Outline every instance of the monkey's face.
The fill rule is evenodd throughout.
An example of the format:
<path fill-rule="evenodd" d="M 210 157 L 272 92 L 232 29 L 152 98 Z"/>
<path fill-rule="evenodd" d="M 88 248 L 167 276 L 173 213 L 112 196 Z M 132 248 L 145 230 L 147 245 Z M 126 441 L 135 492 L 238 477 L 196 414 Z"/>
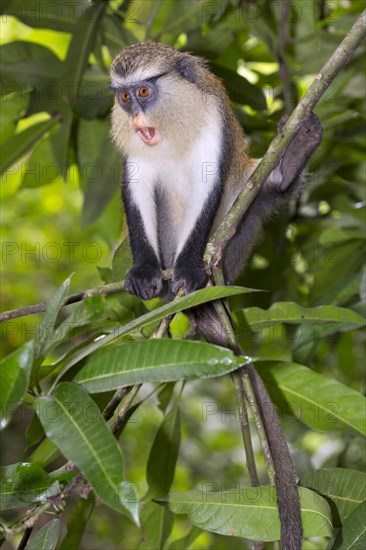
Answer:
<path fill-rule="evenodd" d="M 119 105 L 128 116 L 129 126 L 142 140 L 146 145 L 151 146 L 157 145 L 160 140 L 159 129 L 152 125 L 148 114 L 153 108 L 156 103 L 158 96 L 158 89 L 156 85 L 153 81 L 153 79 L 130 84 L 128 83 L 122 86 L 111 87 L 115 92 Z"/>
<path fill-rule="evenodd" d="M 116 144 L 125 154 L 149 156 L 155 160 L 158 149 L 160 159 L 164 157 L 180 156 L 190 149 L 199 137 L 202 128 L 208 124 L 216 108 L 212 103 L 210 95 L 197 85 L 198 75 L 205 72 L 203 61 L 188 54 L 179 52 L 168 46 L 157 43 L 142 43 L 127 47 L 116 57 L 111 66 L 111 88 L 115 93 L 115 103 L 112 114 L 112 137 Z"/>

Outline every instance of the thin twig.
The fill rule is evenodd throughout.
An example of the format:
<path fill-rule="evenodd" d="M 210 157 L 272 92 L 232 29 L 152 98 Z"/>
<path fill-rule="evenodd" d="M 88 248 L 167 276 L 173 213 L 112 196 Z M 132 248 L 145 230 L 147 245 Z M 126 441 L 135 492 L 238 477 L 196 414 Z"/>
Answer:
<path fill-rule="evenodd" d="M 232 378 L 235 390 L 236 400 L 238 407 L 242 434 L 246 458 L 246 464 L 252 486 L 259 486 L 259 481 L 255 461 L 248 417 L 240 375 L 239 371 L 232 373 Z"/>
<path fill-rule="evenodd" d="M 112 398 L 109 402 L 104 409 L 102 414 L 105 419 L 105 420 L 109 420 L 113 415 L 116 409 L 123 399 L 131 390 L 132 386 L 128 386 L 124 387 L 119 387 L 115 392 L 115 393 Z"/>
<path fill-rule="evenodd" d="M 137 384 L 132 386 L 128 396 L 122 405 L 121 409 L 119 411 L 117 419 L 113 425 L 111 429 L 113 434 L 119 434 L 120 430 L 124 423 L 126 415 L 136 396 L 142 385 L 143 384 Z"/>
<path fill-rule="evenodd" d="M 250 379 L 247 371 L 245 367 L 236 371 L 239 373 L 242 390 L 245 394 L 246 399 L 251 409 L 264 457 L 266 468 L 270 482 L 273 486 L 275 483 L 275 469 L 268 442 L 263 423 L 257 404 Z"/>

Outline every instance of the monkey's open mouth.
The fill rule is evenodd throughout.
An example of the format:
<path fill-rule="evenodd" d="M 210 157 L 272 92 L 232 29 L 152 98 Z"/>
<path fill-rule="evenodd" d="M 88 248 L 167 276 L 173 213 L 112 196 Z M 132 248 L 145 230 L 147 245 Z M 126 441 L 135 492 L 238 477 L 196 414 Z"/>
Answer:
<path fill-rule="evenodd" d="M 147 127 L 143 128 L 140 128 L 136 130 L 141 139 L 148 145 L 155 145 L 159 142 L 159 137 L 157 129 L 153 127 Z"/>

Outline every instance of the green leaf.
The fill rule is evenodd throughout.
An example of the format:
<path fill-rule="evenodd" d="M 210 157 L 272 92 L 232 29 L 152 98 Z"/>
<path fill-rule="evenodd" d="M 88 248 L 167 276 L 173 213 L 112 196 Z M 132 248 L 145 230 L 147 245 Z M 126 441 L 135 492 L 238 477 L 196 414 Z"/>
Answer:
<path fill-rule="evenodd" d="M 43 467 L 47 466 L 49 464 L 54 460 L 59 457 L 61 453 L 55 443 L 47 438 L 42 441 L 29 457 L 29 461 L 37 464 Z"/>
<path fill-rule="evenodd" d="M 67 532 L 61 543 L 59 550 L 65 550 L 78 549 L 88 521 L 92 513 L 95 503 L 94 499 L 89 496 L 89 498 L 85 500 L 80 500 L 69 517 L 67 523 Z"/>
<path fill-rule="evenodd" d="M 173 514 L 163 507 L 151 501 L 143 503 L 141 509 L 142 539 L 138 546 L 138 550 L 162 550 L 166 541 L 170 534 L 173 526 L 174 518 Z"/>
<path fill-rule="evenodd" d="M 353 470 L 338 468 L 329 468 L 307 473 L 300 481 L 301 485 L 313 490 L 322 495 L 328 502 L 331 508 L 333 519 L 333 525 L 340 526 L 347 518 L 362 502 L 365 498 L 366 492 L 366 474 L 362 472 Z"/>
<path fill-rule="evenodd" d="M 102 29 L 104 41 L 113 56 L 117 55 L 122 49 L 131 44 L 138 42 L 138 39 L 127 29 L 125 25 L 121 25 L 120 19 L 113 14 L 106 14 L 103 18 L 102 25 Z"/>
<path fill-rule="evenodd" d="M 79 133 L 79 148 L 82 161 L 81 166 L 81 170 L 83 185 L 84 201 L 82 218 L 84 226 L 90 224 L 96 220 L 108 203 L 113 197 L 120 184 L 121 179 L 120 168 L 120 152 L 115 148 L 111 146 L 107 121 L 94 120 L 92 121 L 82 121 Z"/>
<path fill-rule="evenodd" d="M 90 0 L 68 0 L 67 2 L 59 1 L 50 2 L 45 6 L 40 6 L 39 0 L 27 0 L 25 3 L 24 0 L 5 0 L 1 9 L 1 13 L 16 17 L 29 26 L 43 29 L 48 28 L 63 32 L 72 32 L 77 19 L 84 11 Z M 5 22 L 7 18 L 3 18 Z"/>
<path fill-rule="evenodd" d="M 167 340 L 145 340 L 111 345 L 101 350 L 90 358 L 86 365 L 78 372 L 74 380 L 82 385 L 91 393 L 112 390 L 120 386 L 149 382 L 166 382 L 183 379 L 199 379 L 217 376 L 233 371 L 243 363 L 243 358 L 237 358 L 231 350 L 203 342 L 183 340 Z"/>
<path fill-rule="evenodd" d="M 72 461 L 83 473 L 103 502 L 112 508 L 131 517 L 138 523 L 137 501 L 134 494 L 130 492 L 131 498 L 126 498 L 126 485 L 123 479 L 123 459 L 119 446 L 107 426 L 96 404 L 82 388 L 69 382 L 63 382 L 54 390 L 50 396 L 41 397 L 36 400 L 37 406 L 37 413 L 48 437 L 55 442 L 67 459 Z"/>
<path fill-rule="evenodd" d="M 58 122 L 58 118 L 56 117 L 36 124 L 17 134 L 12 137 L 2 145 L 0 175 L 7 171 L 13 164 L 22 158 L 42 139 L 48 130 Z"/>
<path fill-rule="evenodd" d="M 57 81 L 63 68 L 63 64 L 60 60 L 50 49 L 35 43 L 23 41 L 14 41 L 1 46 L 0 66 L 1 80 L 5 85 L 11 82 L 15 82 L 22 86 L 19 91 L 24 91 L 24 85 L 37 86 L 53 81 Z"/>
<path fill-rule="evenodd" d="M 257 307 L 246 308 L 240 312 L 235 312 L 238 317 L 244 315 L 246 322 L 251 326 L 260 328 L 285 323 L 293 324 L 314 323 L 334 323 L 337 330 L 347 330 L 357 328 L 365 325 L 365 319 L 356 313 L 349 309 L 333 306 L 320 306 L 312 308 L 304 308 L 293 302 L 275 302 L 267 311 Z"/>
<path fill-rule="evenodd" d="M 38 443 L 45 436 L 44 431 L 42 426 L 37 415 L 34 413 L 32 417 L 31 421 L 28 425 L 25 431 L 25 435 L 28 449 Z M 32 460 L 29 461 L 32 462 Z"/>
<path fill-rule="evenodd" d="M 52 485 L 54 481 L 39 465 L 30 463 L 18 463 L 0 468 L 0 510 L 12 509 L 13 508 L 27 507 L 34 503 L 38 502 L 38 497 Z"/>
<path fill-rule="evenodd" d="M 83 12 L 78 19 L 73 29 L 72 39 L 70 43 L 65 61 L 63 65 L 66 69 L 63 73 L 63 81 L 67 84 L 72 83 L 74 87 L 71 99 L 72 103 L 78 95 L 79 86 L 85 69 L 88 63 L 90 54 L 93 48 L 96 35 L 100 22 L 101 17 L 106 7 L 106 2 L 94 2 L 88 4 Z"/>
<path fill-rule="evenodd" d="M 357 507 L 349 516 L 337 536 L 332 547 L 332 550 L 364 550 L 366 546 L 366 527 L 365 523 L 366 511 L 366 501 L 365 501 Z"/>
<path fill-rule="evenodd" d="M 21 402 L 28 389 L 30 374 L 33 358 L 33 341 L 26 343 L 19 348 L 0 362 L 0 429 L 4 429 L 8 424 L 13 414 Z"/>
<path fill-rule="evenodd" d="M 340 430 L 347 432 L 366 435 L 364 415 L 365 405 L 365 399 L 362 394 L 335 380 L 314 372 L 301 364 L 280 362 L 262 361 L 255 364 L 262 378 L 272 399 L 280 408 L 282 414 L 291 414 L 312 428 L 325 431 Z"/>
<path fill-rule="evenodd" d="M 174 394 L 174 389 L 177 383 L 173 382 L 169 382 L 171 383 L 165 383 L 162 387 L 157 394 L 157 398 L 159 403 L 158 408 L 165 414 L 167 408 L 170 402 L 172 397 Z"/>
<path fill-rule="evenodd" d="M 52 132 L 50 136 L 50 142 L 52 149 L 54 158 L 57 164 L 58 171 L 66 182 L 68 169 L 70 164 L 69 159 L 70 139 L 73 120 L 73 112 L 69 102 L 62 98 L 57 101 L 51 108 L 59 113 L 61 120 L 59 127 Z"/>
<path fill-rule="evenodd" d="M 180 416 L 179 407 L 175 406 L 164 418 L 155 437 L 148 459 L 146 477 L 149 488 L 145 499 L 149 499 L 162 497 L 168 494 L 173 480 L 181 439 Z"/>
<path fill-rule="evenodd" d="M 257 110 L 265 110 L 267 107 L 265 97 L 261 88 L 252 84 L 245 78 L 241 76 L 236 72 L 212 63 L 211 68 L 216 75 L 224 80 L 225 85 L 232 101 L 241 104 L 246 104 Z"/>
<path fill-rule="evenodd" d="M 131 321 L 121 327 L 120 325 L 103 338 L 101 338 L 74 354 L 74 356 L 67 360 L 63 369 L 58 378 L 59 380 L 70 367 L 77 363 L 82 359 L 88 356 L 106 344 L 147 325 L 158 321 L 167 316 L 193 307 L 209 301 L 236 295 L 256 291 L 242 287 L 216 286 L 199 290 L 170 302 Z"/>
<path fill-rule="evenodd" d="M 169 550 L 186 550 L 190 548 L 190 547 L 197 538 L 202 534 L 202 530 L 198 528 L 195 526 L 193 526 L 186 536 L 171 542 L 169 546 Z"/>
<path fill-rule="evenodd" d="M 52 341 L 52 337 L 57 317 L 58 314 L 63 302 L 69 291 L 72 274 L 62 284 L 50 300 L 45 313 L 36 333 L 34 340 L 35 356 L 37 357 L 43 354 Z"/>
<path fill-rule="evenodd" d="M 242 490 L 236 491 L 207 492 L 196 490 L 183 493 L 171 493 L 167 499 L 163 499 L 158 502 L 168 505 L 168 509 L 177 514 L 187 514 L 191 522 L 198 527 L 205 530 L 228 536 L 237 536 L 253 540 L 270 541 L 280 540 L 280 525 L 274 487 L 264 486 L 259 487 L 246 487 Z M 304 537 L 323 536 L 330 536 L 332 532 L 332 527 L 329 507 L 326 501 L 321 497 L 314 498 L 314 492 L 303 488 L 300 493 Z"/>
<path fill-rule="evenodd" d="M 35 533 L 33 535 L 30 539 L 26 546 L 26 550 L 55 550 L 58 540 L 61 523 L 60 519 L 55 519 L 50 521 Z"/>
<path fill-rule="evenodd" d="M 15 134 L 17 122 L 27 105 L 27 95 L 21 92 L 18 93 L 14 92 L 14 87 L 12 84 L 8 92 L 4 89 L 4 94 L 1 98 L 1 115 L 0 138 L 0 143 L 4 144 Z"/>

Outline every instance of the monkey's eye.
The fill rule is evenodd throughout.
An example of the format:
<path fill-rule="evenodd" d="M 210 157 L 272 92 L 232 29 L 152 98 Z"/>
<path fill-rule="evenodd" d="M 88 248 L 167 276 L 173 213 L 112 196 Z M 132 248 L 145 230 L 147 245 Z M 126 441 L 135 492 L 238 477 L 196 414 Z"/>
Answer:
<path fill-rule="evenodd" d="M 147 86 L 143 86 L 138 89 L 138 96 L 142 98 L 145 98 L 149 96 L 150 94 L 150 90 Z"/>
<path fill-rule="evenodd" d="M 130 95 L 127 91 L 122 91 L 120 96 L 122 101 L 123 102 L 125 103 L 129 101 L 131 96 Z"/>

